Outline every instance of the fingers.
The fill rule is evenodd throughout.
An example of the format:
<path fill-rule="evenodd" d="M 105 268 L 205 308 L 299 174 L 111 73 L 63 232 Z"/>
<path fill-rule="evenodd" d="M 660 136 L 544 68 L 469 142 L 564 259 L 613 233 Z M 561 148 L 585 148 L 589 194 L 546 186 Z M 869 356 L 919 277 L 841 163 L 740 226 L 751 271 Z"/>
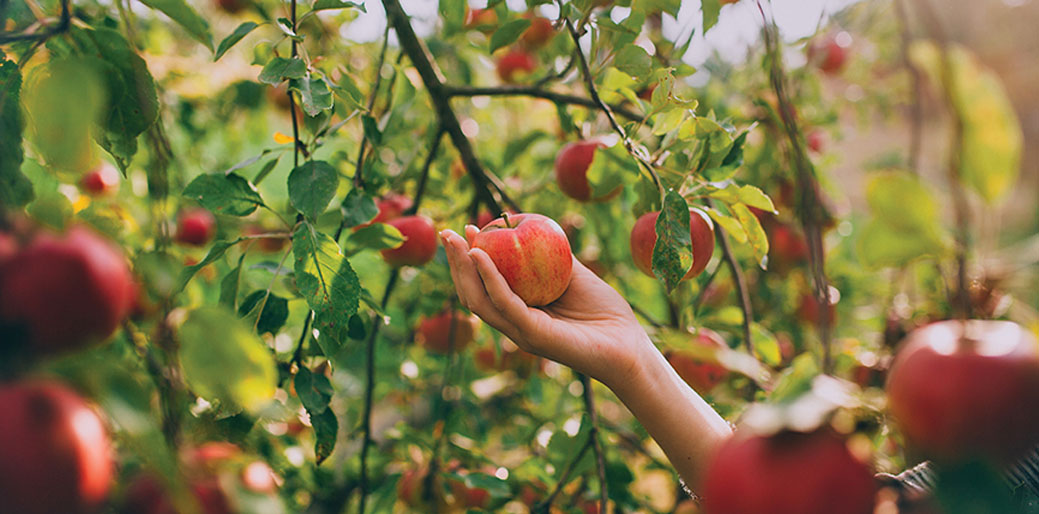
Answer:
<path fill-rule="evenodd" d="M 479 228 L 471 224 L 467 224 L 465 227 L 465 234 L 467 240 L 471 245 L 474 239 L 475 235 L 479 232 Z"/>
<path fill-rule="evenodd" d="M 531 309 L 512 290 L 505 279 L 498 270 L 488 254 L 481 249 L 476 248 L 469 251 L 469 255 L 476 264 L 476 268 L 482 280 L 486 292 L 490 299 L 501 313 L 511 321 L 513 325 L 522 330 L 531 326 L 532 320 Z"/>
<path fill-rule="evenodd" d="M 508 335 L 517 333 L 515 327 L 496 307 L 488 296 L 481 278 L 472 259 L 468 253 L 469 248 L 465 241 L 458 234 L 451 230 L 445 230 L 440 233 L 445 248 L 453 281 L 460 301 L 463 305 L 491 325 Z"/>

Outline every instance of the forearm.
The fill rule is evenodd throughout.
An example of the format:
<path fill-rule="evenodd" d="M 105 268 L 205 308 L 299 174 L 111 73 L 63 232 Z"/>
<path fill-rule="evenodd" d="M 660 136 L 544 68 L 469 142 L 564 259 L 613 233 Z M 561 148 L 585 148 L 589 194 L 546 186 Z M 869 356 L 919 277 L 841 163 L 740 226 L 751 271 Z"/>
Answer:
<path fill-rule="evenodd" d="M 688 487 L 695 491 L 700 484 L 709 461 L 715 451 L 726 437 L 731 434 L 731 427 L 716 411 L 681 379 L 659 351 L 647 340 L 640 347 L 635 370 L 630 378 L 608 385 L 639 421 L 662 449 Z"/>

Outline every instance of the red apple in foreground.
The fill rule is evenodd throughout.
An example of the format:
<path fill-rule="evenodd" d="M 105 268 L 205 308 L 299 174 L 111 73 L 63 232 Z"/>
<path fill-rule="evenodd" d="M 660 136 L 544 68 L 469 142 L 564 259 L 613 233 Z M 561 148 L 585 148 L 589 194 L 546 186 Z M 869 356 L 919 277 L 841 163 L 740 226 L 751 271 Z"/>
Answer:
<path fill-rule="evenodd" d="M 0 266 L 7 260 L 15 255 L 18 250 L 18 243 L 14 235 L 6 232 L 0 231 Z"/>
<path fill-rule="evenodd" d="M 933 323 L 912 331 L 903 343 L 889 374 L 887 389 L 891 411 L 911 445 L 932 458 L 945 461 L 979 458 L 1003 462 L 1012 459 L 1039 442 L 1039 346 L 1032 334 L 1013 322 L 972 320 L 964 322 L 952 320 Z"/>
<path fill-rule="evenodd" d="M 480 321 L 474 316 L 465 314 L 459 311 L 450 311 L 446 310 L 437 315 L 421 320 L 418 326 L 416 338 L 419 343 L 428 350 L 436 353 L 447 354 L 453 349 L 454 352 L 461 352 L 473 341 Z"/>
<path fill-rule="evenodd" d="M 399 267 L 407 265 L 412 266 L 420 266 L 426 264 L 436 256 L 437 240 L 435 229 L 432 220 L 424 216 L 415 215 L 396 218 L 386 223 L 398 229 L 405 238 L 401 246 L 393 249 L 382 250 L 381 254 L 384 260 L 392 266 Z"/>
<path fill-rule="evenodd" d="M 76 349 L 108 338 L 128 313 L 133 301 L 132 277 L 125 258 L 116 247 L 86 227 L 75 227 L 63 236 L 40 234 L 28 246 L 0 265 L 0 334 L 3 341 L 24 340 L 34 353 L 47 354 Z"/>
<path fill-rule="evenodd" d="M 603 201 L 611 199 L 621 192 L 622 186 L 603 196 L 593 198 L 591 187 L 587 178 L 587 172 L 592 163 L 598 148 L 606 148 L 602 142 L 595 140 L 584 140 L 568 144 L 561 148 L 557 156 L 554 167 L 556 180 L 561 191 L 568 196 L 580 201 Z"/>
<path fill-rule="evenodd" d="M 713 253 L 715 243 L 713 223 L 701 209 L 690 208 L 690 232 L 693 261 L 691 267 L 682 280 L 693 278 L 704 271 Z M 651 277 L 655 277 L 652 268 L 652 256 L 657 237 L 655 227 L 659 211 L 642 214 L 633 227 L 630 238 L 630 248 L 633 259 L 638 269 Z"/>
<path fill-rule="evenodd" d="M 573 260 L 568 240 L 559 225 L 553 219 L 537 214 L 518 214 L 497 219 L 482 228 L 471 240 L 472 248 L 480 248 L 488 254 L 511 288 L 528 306 L 547 306 L 560 297 L 569 286 Z"/>
<path fill-rule="evenodd" d="M 871 470 L 851 454 L 843 439 L 825 428 L 811 433 L 784 431 L 767 436 L 735 434 L 725 442 L 712 458 L 703 488 L 705 514 L 869 514 L 873 512 L 875 488 Z"/>
<path fill-rule="evenodd" d="M 518 49 L 514 49 L 498 58 L 496 70 L 499 77 L 504 83 L 511 84 L 518 82 L 535 70 L 537 64 L 535 58 L 531 54 L 524 50 Z"/>
<path fill-rule="evenodd" d="M 215 230 L 216 220 L 212 213 L 203 208 L 196 208 L 182 212 L 179 217 L 175 237 L 176 241 L 191 246 L 204 246 L 212 239 L 215 234 Z"/>
<path fill-rule="evenodd" d="M 83 191 L 93 196 L 100 196 L 114 192 L 118 189 L 120 181 L 120 173 L 114 166 L 107 162 L 103 162 L 93 170 L 83 175 L 80 182 L 80 186 Z"/>
<path fill-rule="evenodd" d="M 703 347 L 697 351 L 679 350 L 670 351 L 665 355 L 668 361 L 680 376 L 695 390 L 702 393 L 708 392 L 725 380 L 728 374 L 728 370 L 717 363 L 716 359 L 703 355 L 713 349 L 728 347 L 719 334 L 709 329 L 700 328 L 692 344 Z"/>
<path fill-rule="evenodd" d="M 98 508 L 108 494 L 114 473 L 110 441 L 101 419 L 77 394 L 64 386 L 52 381 L 9 385 L 0 388 L 0 468 L 0 512 L 16 514 L 88 513 Z"/>

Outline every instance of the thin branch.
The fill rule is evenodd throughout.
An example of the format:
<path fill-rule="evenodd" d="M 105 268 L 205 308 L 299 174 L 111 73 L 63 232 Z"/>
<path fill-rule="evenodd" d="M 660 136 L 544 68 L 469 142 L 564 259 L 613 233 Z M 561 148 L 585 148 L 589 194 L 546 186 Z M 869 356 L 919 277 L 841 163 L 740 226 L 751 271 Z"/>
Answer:
<path fill-rule="evenodd" d="M 388 23 L 384 31 L 383 40 L 377 63 L 372 89 L 367 100 L 367 109 L 370 114 L 374 106 L 381 82 L 382 77 L 381 72 L 383 67 L 388 46 L 388 37 L 390 27 Z M 366 135 L 362 135 L 356 163 L 354 178 L 354 187 L 363 190 L 365 186 L 363 179 L 363 168 L 368 140 Z"/>
<path fill-rule="evenodd" d="M 591 382 L 587 375 L 579 374 L 583 387 L 583 397 L 586 410 L 589 414 L 591 426 L 588 438 L 592 441 L 597 463 L 597 469 L 600 486 L 599 513 L 607 514 L 608 500 L 608 488 L 606 480 L 605 461 L 604 453 L 599 436 L 600 432 L 598 414 L 595 406 L 594 395 Z"/>
<path fill-rule="evenodd" d="M 753 314 L 749 291 L 742 269 L 734 255 L 724 229 L 719 224 L 715 228 L 717 238 L 725 260 L 729 267 L 737 286 L 738 295 L 743 315 L 742 329 L 747 352 L 751 355 L 754 354 L 751 329 L 751 324 L 753 320 Z M 713 202 L 707 198 L 707 204 L 713 208 Z"/>
<path fill-rule="evenodd" d="M 577 464 L 580 462 L 584 455 L 593 445 L 593 441 L 590 436 L 575 456 L 564 470 L 552 491 L 546 499 L 532 510 L 539 513 L 548 513 L 552 504 L 561 492 L 563 487 L 567 484 L 569 478 Z"/>
<path fill-rule="evenodd" d="M 291 362 L 298 366 L 302 366 L 302 352 L 303 344 L 306 340 L 311 322 L 314 316 L 314 311 L 310 310 L 305 318 L 305 320 L 302 331 L 292 358 Z"/>
<path fill-rule="evenodd" d="M 406 215 L 412 215 L 416 213 L 425 191 L 428 180 L 429 173 L 437 155 L 444 131 L 439 126 L 435 132 L 431 146 L 423 165 L 421 173 L 412 204 L 404 213 Z"/>
<path fill-rule="evenodd" d="M 476 155 L 471 143 L 462 131 L 460 123 L 450 104 L 450 99 L 445 89 L 442 75 L 422 42 L 417 36 L 398 0 L 382 0 L 387 16 L 388 21 L 393 27 L 403 50 L 408 56 L 422 80 L 429 94 L 442 127 L 448 134 L 459 153 L 465 169 L 472 179 L 484 203 L 495 213 L 502 212 L 502 203 L 517 211 L 523 211 L 497 184 L 489 179 L 490 173 L 483 168 Z"/>
<path fill-rule="evenodd" d="M 912 89 L 910 124 L 909 168 L 914 174 L 919 174 L 919 163 L 922 146 L 923 112 L 922 95 L 922 83 L 920 71 L 911 60 L 909 54 L 909 48 L 913 40 L 909 27 L 909 21 L 903 0 L 893 0 L 896 11 L 900 29 L 900 35 L 902 40 L 901 53 L 903 64 L 910 76 Z"/>
<path fill-rule="evenodd" d="M 651 316 L 643 309 L 641 307 L 634 303 L 629 302 L 629 306 L 632 308 L 633 312 L 641 317 L 648 323 L 655 328 L 662 328 L 664 325 Z"/>
<path fill-rule="evenodd" d="M 822 368 L 825 373 L 832 373 L 831 324 L 829 305 L 829 285 L 825 276 L 824 253 L 821 224 L 826 214 L 820 196 L 820 190 L 814 166 L 808 156 L 793 104 L 786 91 L 786 79 L 779 47 L 778 26 L 766 14 L 761 0 L 756 0 L 764 25 L 763 33 L 770 67 L 769 74 L 770 82 L 777 98 L 780 117 L 794 157 L 798 193 L 797 210 L 809 247 L 809 266 L 812 273 L 814 298 L 820 308 L 820 317 L 818 327 L 823 353 Z"/>
<path fill-rule="evenodd" d="M 458 96 L 464 97 L 481 96 L 499 97 L 512 96 L 523 96 L 544 99 L 557 103 L 576 105 L 594 109 L 600 109 L 600 105 L 591 99 L 578 96 L 554 92 L 536 86 L 510 85 L 491 87 L 476 87 L 461 85 L 445 85 L 445 89 L 448 95 L 453 97 Z M 611 111 L 634 121 L 642 121 L 645 116 L 619 105 L 610 106 Z"/>

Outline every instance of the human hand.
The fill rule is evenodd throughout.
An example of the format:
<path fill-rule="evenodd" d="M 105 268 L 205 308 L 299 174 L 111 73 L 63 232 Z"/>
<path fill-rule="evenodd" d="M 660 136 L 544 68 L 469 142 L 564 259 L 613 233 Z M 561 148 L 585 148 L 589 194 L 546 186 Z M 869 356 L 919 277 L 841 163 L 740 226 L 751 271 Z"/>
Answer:
<path fill-rule="evenodd" d="M 614 289 L 574 258 L 570 284 L 562 296 L 550 305 L 538 308 L 529 307 L 513 292 L 487 253 L 480 249 L 471 249 L 468 242 L 452 230 L 443 230 L 441 235 L 460 302 L 483 320 L 503 333 L 523 349 L 567 365 L 608 385 L 619 383 L 632 377 L 643 351 L 654 348 L 628 304 Z M 466 235 L 470 242 L 479 229 L 467 224 Z"/>

